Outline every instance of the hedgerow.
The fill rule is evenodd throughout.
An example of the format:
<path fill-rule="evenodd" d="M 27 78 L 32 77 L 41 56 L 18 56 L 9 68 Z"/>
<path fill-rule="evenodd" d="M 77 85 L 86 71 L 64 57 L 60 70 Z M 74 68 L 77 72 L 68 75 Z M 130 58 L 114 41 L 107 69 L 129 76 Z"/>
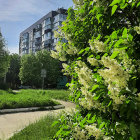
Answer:
<path fill-rule="evenodd" d="M 72 114 L 65 114 L 57 123 L 61 124 L 60 130 L 56 133 L 55 139 L 88 140 L 112 140 L 110 139 L 117 140 L 136 140 L 140 139 L 140 85 L 139 87 L 140 81 L 140 4 L 139 0 L 73 0 L 75 7 L 74 8 L 69 8 L 67 20 L 63 22 L 63 26 L 55 33 L 55 37 L 59 38 L 60 41 L 57 44 L 56 51 L 52 51 L 52 57 L 56 58 L 63 62 L 64 71 L 66 75 L 70 75 L 72 79 L 69 85 L 72 93 L 70 98 L 79 105 L 79 110 Z M 62 38 L 66 38 L 68 42 L 64 43 Z"/>

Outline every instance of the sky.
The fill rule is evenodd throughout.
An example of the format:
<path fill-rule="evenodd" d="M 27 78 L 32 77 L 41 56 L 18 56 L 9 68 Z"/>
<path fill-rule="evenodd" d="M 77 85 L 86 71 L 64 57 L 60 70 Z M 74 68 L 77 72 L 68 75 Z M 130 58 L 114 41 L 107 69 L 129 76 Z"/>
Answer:
<path fill-rule="evenodd" d="M 0 27 L 2 34 L 6 41 L 7 47 L 11 54 L 12 53 L 18 53 L 19 51 L 19 37 L 20 33 L 30 26 L 38 20 L 48 13 L 53 10 L 57 10 L 58 8 L 62 8 L 62 7 L 67 9 L 72 6 L 73 6 L 73 4 L 72 0 L 0 0 Z"/>

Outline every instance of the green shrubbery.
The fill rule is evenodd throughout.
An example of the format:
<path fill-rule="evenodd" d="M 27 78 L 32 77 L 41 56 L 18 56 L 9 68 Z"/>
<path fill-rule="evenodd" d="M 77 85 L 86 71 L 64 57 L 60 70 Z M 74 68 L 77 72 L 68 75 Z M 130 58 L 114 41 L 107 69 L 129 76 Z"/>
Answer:
<path fill-rule="evenodd" d="M 136 140 L 140 139 L 140 86 L 139 88 L 140 80 L 140 4 L 139 0 L 73 0 L 75 4 L 75 9 L 70 8 L 68 11 L 68 16 L 62 27 L 55 34 L 60 40 L 56 48 L 57 52 L 52 51 L 52 56 L 64 62 L 63 65 L 65 73 L 72 77 L 71 83 L 69 85 L 72 92 L 71 98 L 79 105 L 80 110 L 72 115 L 68 114 L 64 115 L 59 121 L 61 125 L 60 129 L 56 135 L 56 139 L 68 139 L 85 140 L 100 139 L 111 140 L 109 139 L 122 140 Z M 68 41 L 68 43 L 63 43 L 64 36 Z"/>

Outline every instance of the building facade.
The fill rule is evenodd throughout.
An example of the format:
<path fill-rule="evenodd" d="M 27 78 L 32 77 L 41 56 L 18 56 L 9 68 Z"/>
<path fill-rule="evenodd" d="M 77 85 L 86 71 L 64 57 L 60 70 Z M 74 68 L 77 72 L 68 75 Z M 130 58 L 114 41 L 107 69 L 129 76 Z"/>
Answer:
<path fill-rule="evenodd" d="M 63 21 L 66 20 L 67 14 L 67 10 L 62 8 L 59 9 L 55 11 L 52 11 L 50 12 L 35 23 L 28 28 L 22 32 L 20 33 L 19 50 L 19 54 L 22 56 L 24 54 L 34 53 L 40 50 L 46 49 L 49 50 L 54 50 L 55 48 L 55 44 L 57 43 L 58 39 L 59 38 L 54 38 L 54 34 L 53 31 L 57 30 L 59 26 L 61 26 Z"/>

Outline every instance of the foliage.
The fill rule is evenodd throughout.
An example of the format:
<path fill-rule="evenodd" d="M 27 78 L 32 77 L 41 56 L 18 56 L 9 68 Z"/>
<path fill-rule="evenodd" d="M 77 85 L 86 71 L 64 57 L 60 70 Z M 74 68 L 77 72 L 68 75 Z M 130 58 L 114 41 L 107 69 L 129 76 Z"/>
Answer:
<path fill-rule="evenodd" d="M 6 47 L 4 39 L 0 31 L 0 78 L 4 78 L 7 71 L 8 71 L 9 61 L 8 50 L 7 52 Z"/>
<path fill-rule="evenodd" d="M 22 56 L 21 61 L 21 66 L 19 75 L 20 79 L 21 80 L 23 84 L 39 87 L 41 87 L 42 83 L 41 73 L 41 69 L 46 69 L 47 73 L 45 80 L 45 84 L 47 87 L 47 84 L 56 84 L 57 82 L 57 80 L 60 75 L 59 61 L 51 57 L 49 52 L 45 51 L 40 51 L 36 53 L 38 54 L 30 54 Z"/>
<path fill-rule="evenodd" d="M 20 85 L 19 75 L 20 63 L 20 56 L 17 54 L 12 54 L 8 57 L 10 57 L 10 66 L 6 75 L 6 82 L 9 83 L 11 89 L 12 88 L 17 88 L 18 85 Z"/>
<path fill-rule="evenodd" d="M 41 139 L 44 140 L 42 139 L 47 140 L 51 140 L 57 131 L 58 131 L 59 125 L 53 126 L 52 125 L 53 121 L 57 121 L 59 119 L 60 115 L 55 116 L 51 115 L 49 115 L 45 117 L 34 123 L 29 125 L 29 126 L 26 127 L 18 133 L 14 134 L 15 135 L 8 140 L 33 140 L 37 139 L 39 140 Z"/>
<path fill-rule="evenodd" d="M 70 117 L 69 114 L 62 117 L 60 121 L 61 125 L 60 129 L 54 139 L 69 139 L 82 140 L 103 139 L 108 140 L 112 139 L 116 140 L 120 139 L 121 140 L 127 139 L 132 140 L 136 140 L 140 139 L 140 119 L 140 89 L 139 85 L 140 81 L 140 4 L 139 0 L 103 0 L 105 1 L 97 0 L 73 0 L 75 4 L 75 9 L 69 8 L 67 20 L 63 22 L 63 26 L 54 35 L 60 39 L 56 47 L 56 52 L 52 50 L 52 56 L 62 61 L 65 73 L 73 77 L 69 86 L 72 92 L 71 99 L 79 105 L 79 112 L 78 112 Z M 64 36 L 68 41 L 67 43 L 63 43 Z"/>

